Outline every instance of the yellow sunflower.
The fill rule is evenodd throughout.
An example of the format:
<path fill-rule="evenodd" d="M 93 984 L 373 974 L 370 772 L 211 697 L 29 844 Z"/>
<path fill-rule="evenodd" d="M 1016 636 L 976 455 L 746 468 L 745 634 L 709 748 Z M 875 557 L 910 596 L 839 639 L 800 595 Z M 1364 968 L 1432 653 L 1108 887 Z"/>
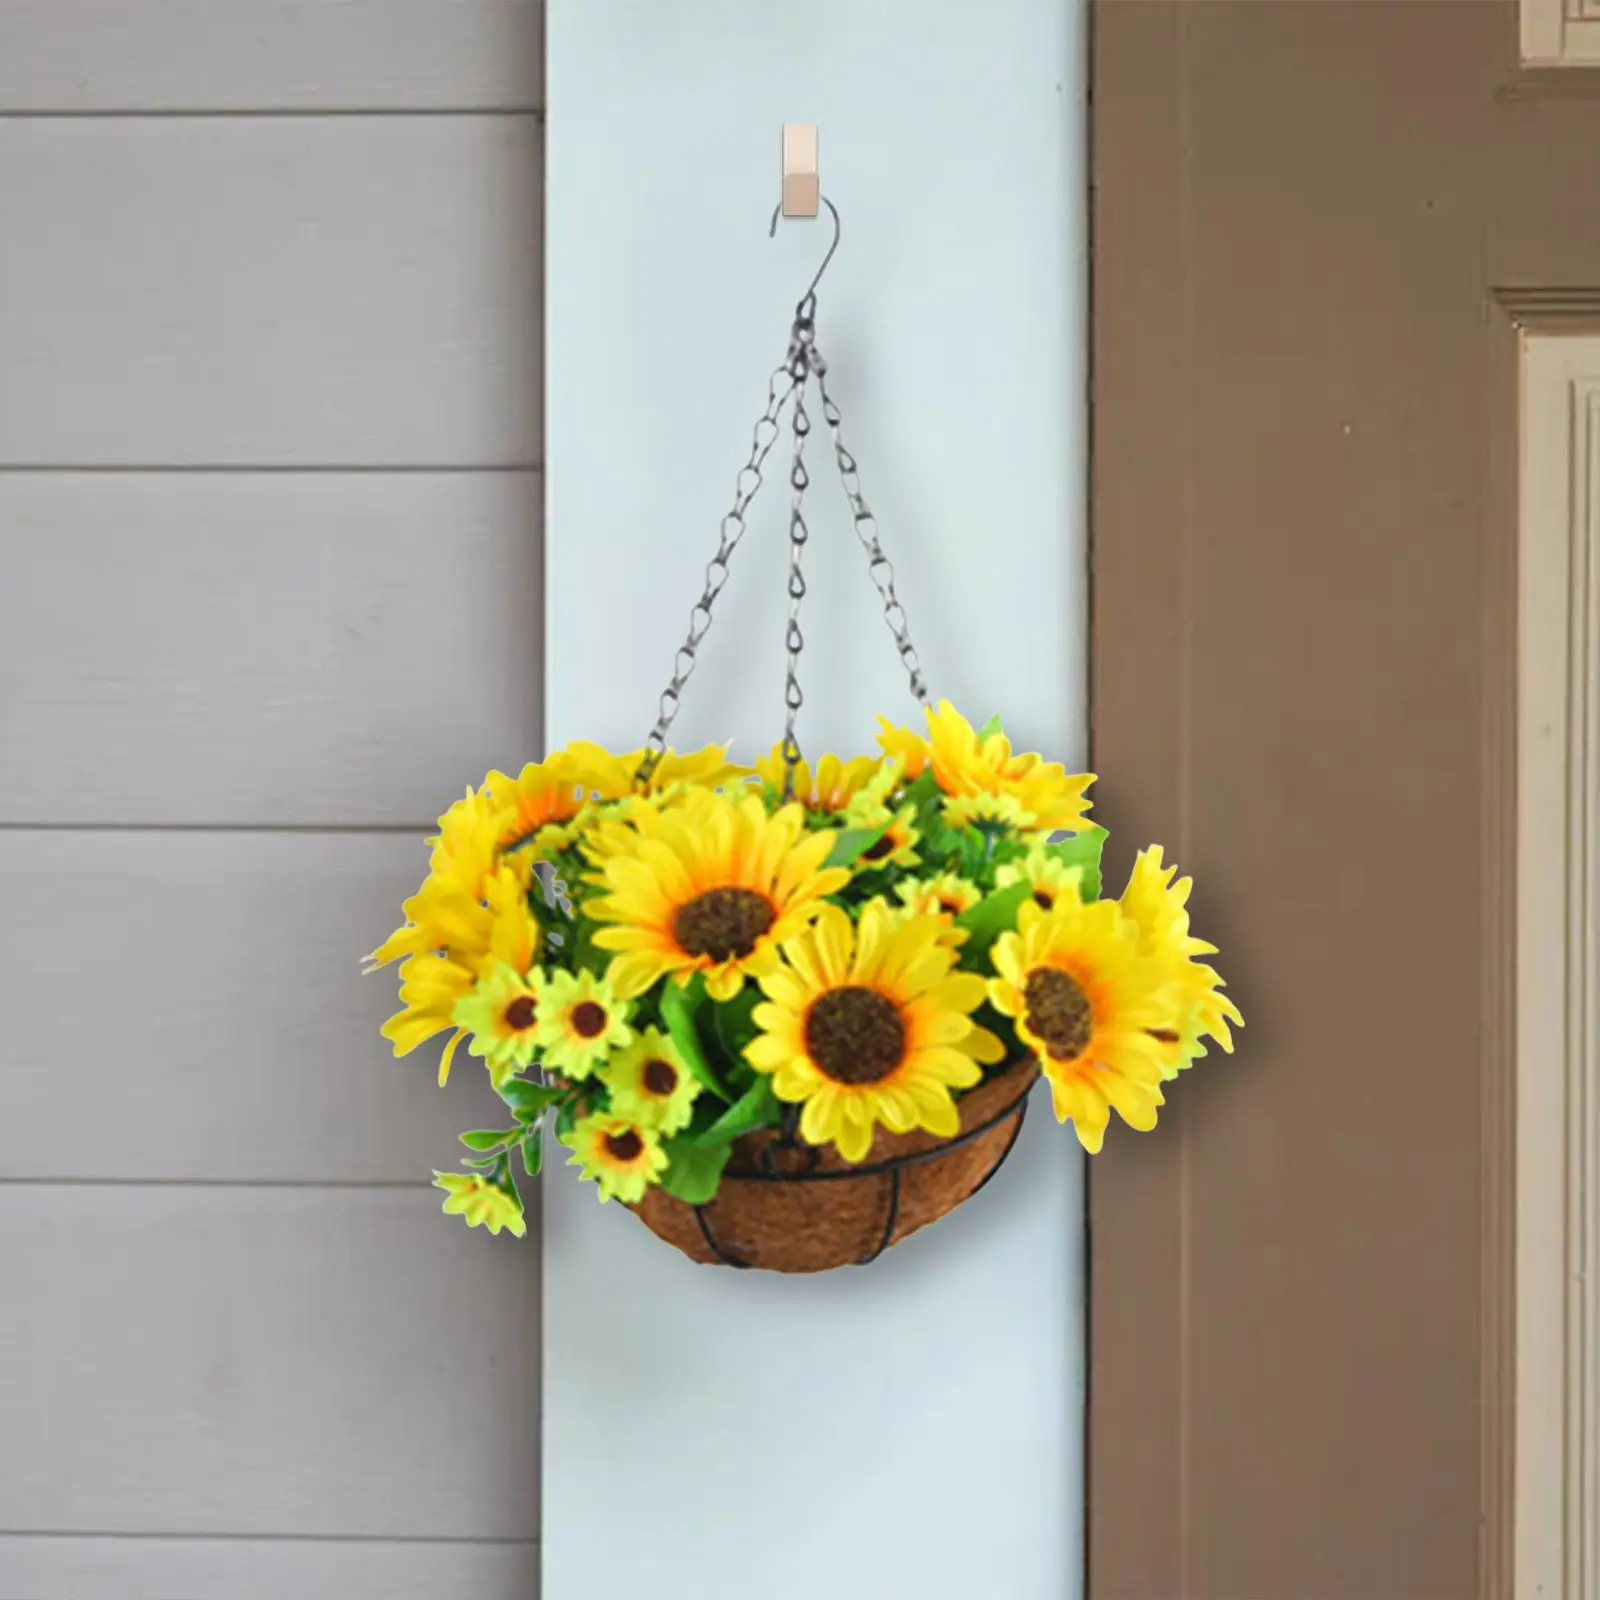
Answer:
<path fill-rule="evenodd" d="M 547 1067 L 572 1080 L 586 1079 L 609 1053 L 632 1043 L 634 1035 L 628 1023 L 629 1007 L 606 980 L 586 971 L 575 973 L 555 971 L 544 986 L 536 1041 Z"/>
<path fill-rule="evenodd" d="M 665 1136 L 681 1130 L 691 1119 L 699 1087 L 669 1037 L 653 1027 L 642 1030 L 633 1043 L 601 1066 L 598 1074 L 610 1091 L 610 1109 L 614 1114 Z"/>
<path fill-rule="evenodd" d="M 515 779 L 497 770 L 489 773 L 483 786 L 498 806 L 496 846 L 503 851 L 529 843 L 536 858 L 563 849 L 572 841 L 575 823 L 589 801 L 581 766 L 567 751 L 558 751 L 543 761 L 526 764 Z"/>
<path fill-rule="evenodd" d="M 880 773 L 880 763 L 870 757 L 858 757 L 846 761 L 833 754 L 823 754 L 814 770 L 804 758 L 796 765 L 793 799 L 813 814 L 833 814 L 843 811 Z M 786 779 L 782 743 L 756 761 L 756 771 L 761 780 L 781 794 Z"/>
<path fill-rule="evenodd" d="M 634 794 L 604 805 L 582 830 L 579 843 L 582 854 L 598 870 L 584 874 L 584 881 L 604 887 L 606 881 L 604 864 L 614 856 L 628 853 L 634 848 L 640 819 L 692 804 L 695 797 L 705 792 L 687 784 L 677 784 L 665 790 L 648 794 Z"/>
<path fill-rule="evenodd" d="M 431 841 L 429 878 L 442 890 L 458 893 L 467 900 L 482 900 L 485 884 L 498 868 L 499 839 L 505 824 L 507 805 L 486 786 L 480 792 L 469 788 L 462 799 L 453 804 L 439 820 L 439 833 Z"/>
<path fill-rule="evenodd" d="M 488 906 L 471 906 L 458 894 L 436 891 L 432 896 L 406 902 L 406 909 L 422 919 L 391 935 L 388 943 L 368 958 L 368 971 L 403 954 L 400 970 L 400 1009 L 382 1027 L 382 1033 L 403 1057 L 437 1034 L 454 1029 L 437 1066 L 440 1086 L 450 1078 L 450 1064 L 466 1031 L 453 1021 L 457 1002 L 471 993 L 475 982 L 502 963 L 523 974 L 538 960 L 542 935 L 517 872 L 506 868 L 487 884 Z"/>
<path fill-rule="evenodd" d="M 476 949 L 476 934 L 463 954 L 433 948 L 407 955 L 400 968 L 400 1011 L 383 1024 L 381 1033 L 393 1043 L 395 1056 L 402 1057 L 436 1034 L 454 1029 L 439 1062 L 439 1082 L 442 1087 L 447 1081 L 455 1050 L 468 1031 L 454 1021 L 455 1008 L 487 973 L 502 965 L 523 973 L 533 967 L 541 951 L 542 931 L 526 905 L 526 898 L 511 876 L 490 884 L 494 902 L 490 912 L 487 950 Z"/>
<path fill-rule="evenodd" d="M 1084 903 L 1067 891 L 1048 914 L 1029 901 L 1022 906 L 1015 931 L 1002 934 L 993 947 L 992 960 L 998 976 L 991 981 L 990 996 L 997 1010 L 1013 1018 L 1020 1038 L 1035 1051 L 1050 1085 L 1057 1121 L 1071 1120 L 1082 1147 L 1092 1154 L 1100 1150 L 1111 1107 L 1131 1126 L 1144 1132 L 1153 1127 L 1162 1102 L 1162 1047 L 1151 1031 L 1171 1028 L 1176 1014 L 1176 996 L 1160 965 L 1139 954 L 1137 930 L 1115 902 Z"/>
<path fill-rule="evenodd" d="M 1063 894 L 1081 898 L 1082 866 L 1068 865 L 1040 845 L 1033 848 L 1024 859 L 1001 866 L 996 875 L 997 888 L 1003 889 L 1023 881 L 1031 885 L 1033 902 L 1048 912 Z"/>
<path fill-rule="evenodd" d="M 909 782 L 919 776 L 929 763 L 931 753 L 927 740 L 909 728 L 894 726 L 880 715 L 878 740 L 885 757 L 898 762 L 905 780 Z"/>
<path fill-rule="evenodd" d="M 537 971 L 525 974 L 508 965 L 498 964 L 455 1006 L 451 1021 L 471 1034 L 469 1053 L 483 1058 L 495 1088 L 531 1064 L 535 1051 L 537 1029 L 544 1003 L 545 977 Z"/>
<path fill-rule="evenodd" d="M 1193 885 L 1188 877 L 1173 881 L 1177 868 L 1164 864 L 1162 847 L 1154 845 L 1139 853 L 1119 904 L 1138 929 L 1141 952 L 1159 962 L 1180 991 L 1179 1016 L 1171 1029 L 1158 1031 L 1155 1036 L 1164 1047 L 1163 1074 L 1168 1080 L 1206 1053 L 1205 1038 L 1214 1039 L 1226 1053 L 1232 1053 L 1233 1045 L 1229 1024 L 1243 1026 L 1243 1018 L 1230 998 L 1222 993 L 1223 981 L 1213 968 L 1195 960 L 1196 956 L 1216 954 L 1216 947 L 1191 935 L 1186 905 Z"/>
<path fill-rule="evenodd" d="M 484 1225 L 491 1234 L 497 1235 L 503 1227 L 519 1238 L 525 1234 L 526 1226 L 520 1198 L 513 1192 L 477 1174 L 446 1173 L 434 1172 L 434 1186 L 445 1191 L 447 1196 L 442 1208 L 445 1213 L 463 1216 L 469 1226 Z"/>
<path fill-rule="evenodd" d="M 395 1057 L 403 1057 L 439 1033 L 454 1029 L 440 1059 L 438 1080 L 441 1087 L 446 1083 L 455 1050 L 467 1031 L 452 1022 L 458 1002 L 472 991 L 477 976 L 472 967 L 434 953 L 418 953 L 405 958 L 400 968 L 400 998 L 402 1009 L 383 1024 L 380 1033 L 393 1044 Z"/>
<path fill-rule="evenodd" d="M 597 1182 L 601 1202 L 614 1198 L 630 1205 L 639 1201 L 669 1163 L 654 1131 L 616 1115 L 598 1113 L 579 1119 L 568 1133 L 559 1138 L 573 1153 L 567 1165 L 580 1167 L 581 1175 Z"/>
<path fill-rule="evenodd" d="M 984 738 L 945 700 L 936 711 L 928 709 L 930 760 L 943 793 L 963 802 L 963 810 L 974 811 L 979 796 L 1008 797 L 1016 803 L 1009 816 L 999 818 L 1019 826 L 1046 832 L 1079 830 L 1087 818 L 1086 790 L 1095 781 L 1093 775 L 1068 775 L 1062 765 L 1044 762 L 1037 754 L 1015 755 L 1005 734 L 996 732 Z M 945 809 L 952 821 L 958 821 L 949 804 Z"/>
<path fill-rule="evenodd" d="M 513 856 L 503 859 L 474 895 L 460 885 L 430 874 L 416 893 L 401 906 L 407 922 L 365 959 L 365 969 L 370 972 L 410 954 L 447 951 L 463 961 L 474 962 L 488 954 L 499 922 L 519 910 L 525 914 L 533 864 L 526 857 Z"/>
<path fill-rule="evenodd" d="M 974 1024 L 970 1015 L 985 999 L 986 985 L 976 974 L 952 972 L 956 954 L 940 940 L 939 923 L 927 916 L 895 924 L 885 902 L 876 899 L 864 907 L 854 928 L 844 910 L 828 904 L 812 926 L 782 944 L 783 965 L 758 978 L 767 999 L 752 1012 L 761 1033 L 745 1052 L 753 1068 L 771 1074 L 773 1091 L 782 1100 L 801 1103 L 800 1135 L 814 1145 L 832 1141 L 846 1161 L 858 1162 L 867 1155 L 878 1123 L 898 1133 L 920 1127 L 948 1138 L 959 1131 L 959 1115 L 951 1090 L 971 1087 L 981 1079 L 980 1063 L 1000 1060 L 1001 1042 Z"/>
<path fill-rule="evenodd" d="M 649 794 L 687 784 L 707 789 L 747 778 L 749 770 L 727 761 L 728 745 L 709 745 L 696 752 L 682 754 L 668 749 L 652 771 L 645 789 Z M 639 790 L 637 774 L 649 751 L 643 748 L 620 757 L 589 741 L 575 741 L 566 746 L 566 753 L 583 770 L 586 780 L 598 798 L 605 800 L 621 798 Z"/>
<path fill-rule="evenodd" d="M 685 983 L 694 972 L 703 972 L 711 998 L 724 1001 L 738 992 L 747 976 L 772 963 L 774 946 L 811 920 L 826 896 L 843 887 L 851 875 L 844 869 L 822 865 L 835 840 L 831 832 L 806 833 L 802 808 L 793 804 L 769 816 L 759 796 L 734 797 L 708 792 L 693 796 L 679 809 L 638 815 L 631 840 L 604 864 L 607 893 L 586 901 L 585 912 L 606 925 L 594 936 L 598 947 L 617 952 L 607 975 L 619 995 L 631 999 L 668 974 Z"/>

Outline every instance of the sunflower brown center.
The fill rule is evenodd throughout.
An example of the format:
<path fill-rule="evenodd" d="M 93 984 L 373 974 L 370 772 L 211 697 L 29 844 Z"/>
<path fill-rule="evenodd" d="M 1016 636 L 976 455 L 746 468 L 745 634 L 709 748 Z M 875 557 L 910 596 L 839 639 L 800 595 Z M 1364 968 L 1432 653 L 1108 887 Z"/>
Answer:
<path fill-rule="evenodd" d="M 536 1008 L 533 999 L 526 995 L 518 995 L 506 1007 L 504 1013 L 504 1022 L 509 1029 L 520 1032 L 532 1027 L 536 1019 Z"/>
<path fill-rule="evenodd" d="M 652 1058 L 645 1063 L 639 1079 L 647 1091 L 659 1097 L 669 1097 L 678 1086 L 678 1073 L 671 1063 L 661 1058 Z"/>
<path fill-rule="evenodd" d="M 953 916 L 959 916 L 963 909 L 959 901 L 952 897 L 941 897 L 938 903 L 941 911 L 946 914 Z"/>
<path fill-rule="evenodd" d="M 575 1034 L 584 1039 L 593 1039 L 601 1035 L 607 1027 L 608 1018 L 605 1009 L 595 1001 L 582 1001 L 573 1008 L 570 1014 L 570 1024 Z"/>
<path fill-rule="evenodd" d="M 807 1052 L 822 1074 L 848 1086 L 880 1082 L 900 1065 L 905 1056 L 906 1032 L 898 1007 L 881 993 L 861 985 L 830 989 L 813 1002 L 806 1015 L 804 1030 Z"/>
<path fill-rule="evenodd" d="M 889 834 L 885 834 L 864 849 L 861 858 L 868 861 L 875 861 L 883 859 L 892 853 L 896 847 L 894 840 Z"/>
<path fill-rule="evenodd" d="M 740 887 L 715 887 L 680 906 L 673 919 L 673 933 L 680 947 L 691 955 L 721 962 L 748 955 L 776 920 L 775 909 L 765 895 Z"/>
<path fill-rule="evenodd" d="M 1056 968 L 1040 967 L 1029 973 L 1024 989 L 1027 1026 L 1045 1043 L 1050 1055 L 1057 1060 L 1071 1060 L 1082 1054 L 1092 1037 L 1093 1017 L 1088 995 L 1074 977 Z"/>
<path fill-rule="evenodd" d="M 635 1132 L 630 1130 L 621 1133 L 605 1135 L 603 1141 L 606 1152 L 613 1159 L 621 1163 L 630 1163 L 636 1160 L 644 1148 L 642 1138 Z"/>
<path fill-rule="evenodd" d="M 1040 889 L 1034 891 L 1032 896 L 1034 903 L 1047 911 L 1051 910 L 1054 905 L 1054 899 L 1047 891 Z"/>

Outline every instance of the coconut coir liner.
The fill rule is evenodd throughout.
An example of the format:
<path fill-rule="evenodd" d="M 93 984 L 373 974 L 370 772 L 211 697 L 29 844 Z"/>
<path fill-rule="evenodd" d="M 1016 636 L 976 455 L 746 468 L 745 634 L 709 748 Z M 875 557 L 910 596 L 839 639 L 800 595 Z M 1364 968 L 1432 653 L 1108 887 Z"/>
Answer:
<path fill-rule="evenodd" d="M 878 1250 L 891 1212 L 893 1179 L 889 1172 L 869 1173 L 858 1178 L 778 1181 L 743 1178 L 739 1174 L 761 1172 L 761 1149 L 778 1137 L 774 1130 L 762 1130 L 736 1140 L 716 1197 L 703 1208 L 705 1223 L 722 1252 L 747 1267 L 790 1273 L 818 1272 L 860 1262 Z M 967 1199 L 1005 1157 L 1027 1094 L 1038 1075 L 1037 1063 L 1028 1059 L 962 1095 L 958 1101 L 962 1134 L 998 1116 L 994 1125 L 966 1143 L 899 1169 L 899 1206 L 890 1245 L 940 1218 Z M 722 1264 L 706 1243 L 693 1207 L 653 1187 L 633 1210 L 653 1232 L 701 1264 Z M 880 1128 L 862 1167 L 929 1151 L 953 1143 L 921 1130 L 899 1135 Z M 851 1169 L 831 1144 L 820 1150 L 815 1172 L 847 1172 Z"/>

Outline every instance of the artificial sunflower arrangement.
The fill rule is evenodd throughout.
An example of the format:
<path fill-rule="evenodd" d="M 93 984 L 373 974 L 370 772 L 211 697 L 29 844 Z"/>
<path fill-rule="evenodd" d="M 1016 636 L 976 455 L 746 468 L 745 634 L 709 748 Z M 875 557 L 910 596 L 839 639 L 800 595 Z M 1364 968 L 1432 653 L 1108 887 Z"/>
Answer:
<path fill-rule="evenodd" d="M 383 1028 L 399 1056 L 442 1034 L 441 1085 L 464 1042 L 507 1108 L 503 1126 L 465 1132 L 465 1171 L 435 1174 L 447 1211 L 494 1232 L 526 1230 L 516 1171 L 539 1173 L 546 1127 L 584 1177 L 694 1259 L 801 1272 L 867 1259 L 970 1197 L 1006 1157 L 1038 1077 L 1088 1153 L 1100 1150 L 1112 1110 L 1134 1130 L 1154 1127 L 1167 1085 L 1242 1021 L 1188 921 L 1189 885 L 1154 846 L 1140 854 L 1120 898 L 1101 892 L 1103 829 L 1089 819 L 1090 777 L 1014 748 L 996 718 L 976 729 L 946 701 L 933 707 L 816 338 L 817 286 L 840 241 L 838 211 L 825 196 L 834 243 L 794 312 L 786 358 L 776 372 L 647 746 L 624 756 L 578 741 L 511 775 L 493 771 L 442 816 L 425 880 L 370 966 L 399 962 L 401 1009 Z M 808 395 L 814 384 L 856 536 L 925 727 L 881 726 L 876 755 L 806 762 L 796 738 L 805 579 Z M 750 768 L 733 764 L 724 745 L 679 755 L 666 742 L 786 409 L 792 437 L 784 739 Z"/>
<path fill-rule="evenodd" d="M 1089 819 L 1089 777 L 1014 749 L 996 719 L 977 729 L 947 702 L 928 709 L 923 730 L 881 724 L 877 756 L 808 764 L 788 745 L 742 769 L 720 748 L 616 754 L 575 743 L 512 776 L 494 771 L 441 817 L 426 879 L 405 908 L 406 922 L 368 958 L 372 968 L 399 961 L 401 1009 L 383 1028 L 399 1056 L 442 1034 L 441 1085 L 464 1042 L 507 1108 L 506 1126 L 465 1132 L 465 1172 L 435 1174 L 447 1211 L 494 1231 L 526 1228 L 515 1169 L 538 1174 L 546 1128 L 598 1193 L 642 1212 L 664 1196 L 701 1215 L 731 1177 L 758 1177 L 739 1152 L 786 1146 L 843 1172 L 876 1170 L 903 1135 L 934 1151 L 961 1138 L 963 1102 L 1003 1074 L 1047 1080 L 1056 1116 L 1091 1154 L 1100 1149 L 1112 1111 L 1138 1131 L 1154 1127 L 1167 1085 L 1242 1021 L 1185 909 L 1190 888 L 1155 846 L 1140 853 L 1120 898 L 1103 895 L 1100 866 L 1105 831 Z"/>

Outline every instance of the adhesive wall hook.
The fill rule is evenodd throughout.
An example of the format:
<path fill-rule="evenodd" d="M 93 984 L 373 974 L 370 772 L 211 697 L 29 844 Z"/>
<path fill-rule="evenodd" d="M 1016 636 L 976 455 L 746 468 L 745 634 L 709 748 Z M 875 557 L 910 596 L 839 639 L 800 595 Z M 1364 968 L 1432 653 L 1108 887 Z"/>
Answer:
<path fill-rule="evenodd" d="M 818 162 L 818 128 L 812 124 L 784 124 L 782 131 L 782 181 L 780 211 L 785 218 L 815 218 L 819 215 L 820 184 Z"/>

